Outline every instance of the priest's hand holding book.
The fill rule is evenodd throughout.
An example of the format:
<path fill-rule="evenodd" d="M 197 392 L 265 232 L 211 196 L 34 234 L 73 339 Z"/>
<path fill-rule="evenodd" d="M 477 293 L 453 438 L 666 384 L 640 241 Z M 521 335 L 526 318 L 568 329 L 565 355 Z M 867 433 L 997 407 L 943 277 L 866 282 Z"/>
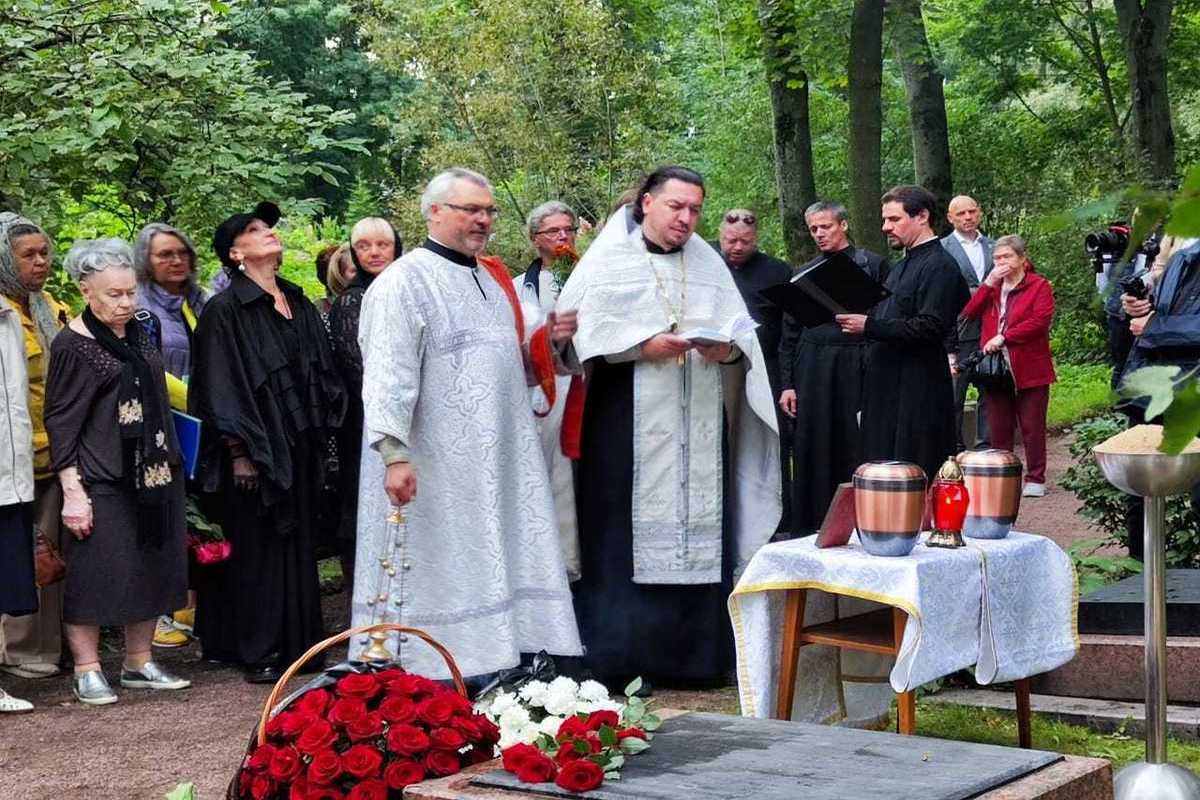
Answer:
<path fill-rule="evenodd" d="M 678 357 L 694 347 L 693 343 L 686 339 L 674 333 L 664 332 L 654 336 L 644 342 L 641 347 L 641 359 L 655 361 Z"/>

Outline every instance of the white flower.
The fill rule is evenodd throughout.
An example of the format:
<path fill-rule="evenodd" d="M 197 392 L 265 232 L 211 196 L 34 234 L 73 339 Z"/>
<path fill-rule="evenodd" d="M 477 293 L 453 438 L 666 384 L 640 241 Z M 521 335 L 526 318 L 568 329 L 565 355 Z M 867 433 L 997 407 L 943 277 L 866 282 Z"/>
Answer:
<path fill-rule="evenodd" d="M 501 728 L 520 729 L 530 725 L 531 721 L 530 715 L 527 709 L 519 705 L 513 705 L 505 710 L 499 716 L 498 724 Z"/>
<path fill-rule="evenodd" d="M 520 698 L 530 705 L 539 707 L 544 705 L 548 684 L 542 681 L 531 681 L 523 686 L 519 692 Z"/>
<path fill-rule="evenodd" d="M 577 707 L 577 701 L 573 692 L 564 691 L 557 692 L 553 691 L 548 692 L 545 704 L 545 708 L 548 713 L 565 717 L 576 713 Z"/>
<path fill-rule="evenodd" d="M 589 714 L 599 707 L 596 703 L 583 700 L 576 703 L 575 710 L 576 714 L 580 713 Z"/>
<path fill-rule="evenodd" d="M 578 694 L 580 686 L 572 679 L 565 676 L 558 676 L 549 683 L 548 687 L 548 691 L 553 692 L 568 692 L 573 696 Z"/>
<path fill-rule="evenodd" d="M 537 723 L 537 733 L 546 733 L 552 737 L 556 736 L 563 722 L 563 718 L 556 716 L 547 716 L 539 723 Z"/>
<path fill-rule="evenodd" d="M 585 680 L 579 685 L 578 692 L 579 697 L 584 700 L 594 702 L 606 701 L 610 698 L 608 691 L 604 685 L 594 680 Z"/>
<path fill-rule="evenodd" d="M 496 695 L 492 701 L 490 711 L 491 716 L 498 718 L 502 716 L 506 711 L 519 705 L 517 697 L 510 693 L 505 692 L 501 692 Z"/>

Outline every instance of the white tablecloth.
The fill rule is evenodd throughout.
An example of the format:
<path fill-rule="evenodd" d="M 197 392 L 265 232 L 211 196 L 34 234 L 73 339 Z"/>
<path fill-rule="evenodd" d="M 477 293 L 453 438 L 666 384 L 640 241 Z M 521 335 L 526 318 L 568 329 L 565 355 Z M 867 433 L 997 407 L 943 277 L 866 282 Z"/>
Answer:
<path fill-rule="evenodd" d="M 908 557 L 876 557 L 865 553 L 855 536 L 847 547 L 818 549 L 813 536 L 764 546 L 749 563 L 728 602 L 737 647 L 739 688 L 743 715 L 759 717 L 773 716 L 782 638 L 785 589 L 808 589 L 805 625 L 858 614 L 886 605 L 902 608 L 909 616 L 899 655 L 896 659 L 810 644 L 801 648 L 793 720 L 814 722 L 873 718 L 885 712 L 894 692 L 906 691 L 974 664 L 976 680 L 983 685 L 1042 673 L 1070 661 L 1077 649 L 1077 584 L 1071 560 L 1054 542 L 1043 537 L 1014 531 L 1002 540 L 967 539 L 967 548 L 939 549 L 919 544 Z"/>

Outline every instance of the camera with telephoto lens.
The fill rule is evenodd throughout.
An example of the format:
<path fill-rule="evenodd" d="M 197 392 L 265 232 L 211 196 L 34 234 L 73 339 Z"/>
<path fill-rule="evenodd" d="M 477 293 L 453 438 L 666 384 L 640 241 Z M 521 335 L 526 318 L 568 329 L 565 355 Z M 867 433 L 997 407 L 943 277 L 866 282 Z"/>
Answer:
<path fill-rule="evenodd" d="M 1084 247 L 1092 263 L 1094 271 L 1098 274 L 1109 275 L 1111 267 L 1121 259 L 1128 247 L 1131 230 L 1130 224 L 1122 222 L 1113 222 L 1103 231 L 1088 234 L 1084 240 Z M 1144 256 L 1147 263 L 1152 262 L 1160 251 L 1161 233 L 1151 233 L 1135 252 L 1135 256 Z M 1122 280 L 1122 289 L 1126 288 Z"/>
<path fill-rule="evenodd" d="M 1149 295 L 1149 289 L 1143 279 L 1149 270 L 1142 270 L 1135 274 L 1127 276 L 1118 282 L 1119 289 L 1121 294 L 1129 296 L 1137 300 L 1145 300 Z"/>

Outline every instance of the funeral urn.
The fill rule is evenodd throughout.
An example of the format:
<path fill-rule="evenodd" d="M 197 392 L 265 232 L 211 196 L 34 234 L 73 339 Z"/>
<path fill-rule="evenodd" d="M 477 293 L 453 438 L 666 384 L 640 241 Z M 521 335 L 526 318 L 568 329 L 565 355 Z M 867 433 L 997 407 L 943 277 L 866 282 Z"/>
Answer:
<path fill-rule="evenodd" d="M 963 530 L 964 536 L 982 539 L 1002 539 L 1007 535 L 1018 514 L 1022 489 L 1022 463 L 1012 452 L 1005 450 L 990 449 L 979 451 L 966 451 L 959 454 L 958 460 L 970 498 L 970 502 Z"/>
<path fill-rule="evenodd" d="M 904 556 L 910 553 L 917 543 L 926 504 L 926 476 L 920 467 L 911 463 L 896 461 L 876 461 L 866 463 L 858 467 L 853 476 L 857 525 L 860 540 L 866 552 L 881 556 Z"/>

